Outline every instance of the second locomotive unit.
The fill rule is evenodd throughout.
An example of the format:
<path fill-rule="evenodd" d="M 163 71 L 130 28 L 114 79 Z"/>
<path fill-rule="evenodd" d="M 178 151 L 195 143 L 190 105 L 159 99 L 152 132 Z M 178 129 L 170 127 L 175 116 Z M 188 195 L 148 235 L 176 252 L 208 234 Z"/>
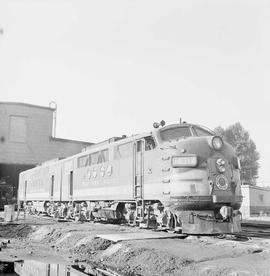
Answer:
<path fill-rule="evenodd" d="M 100 219 L 124 221 L 135 224 L 143 223 L 150 227 L 162 227 L 176 230 L 181 229 L 183 233 L 202 234 L 233 233 L 240 231 L 240 214 L 239 210 L 242 201 L 240 177 L 240 163 L 232 147 L 209 129 L 195 124 L 182 123 L 165 126 L 164 120 L 160 123 L 155 123 L 152 131 L 127 137 L 112 138 L 104 142 L 89 147 L 80 153 L 62 160 L 52 160 L 20 174 L 18 197 L 19 202 L 38 212 L 45 212 L 57 216 L 71 217 L 82 211 L 87 219 Z"/>

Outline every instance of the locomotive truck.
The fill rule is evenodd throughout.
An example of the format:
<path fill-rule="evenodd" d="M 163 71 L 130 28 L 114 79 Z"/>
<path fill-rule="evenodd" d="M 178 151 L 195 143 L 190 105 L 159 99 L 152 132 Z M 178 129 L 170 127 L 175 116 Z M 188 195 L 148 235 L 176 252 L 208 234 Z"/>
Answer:
<path fill-rule="evenodd" d="M 182 122 L 165 126 L 165 121 L 154 123 L 154 127 L 151 131 L 126 137 L 115 137 L 89 147 L 77 154 L 61 160 L 57 159 L 46 162 L 32 169 L 22 172 L 19 178 L 18 203 L 35 212 L 45 212 L 51 215 L 65 217 L 74 217 L 79 213 L 84 215 L 85 219 L 92 220 L 124 221 L 130 223 L 181 231 L 190 234 L 204 234 L 235 233 L 240 231 L 240 223 L 241 215 L 239 211 L 242 200 L 240 176 L 240 163 L 232 147 L 220 137 L 207 128 L 199 125 Z"/>

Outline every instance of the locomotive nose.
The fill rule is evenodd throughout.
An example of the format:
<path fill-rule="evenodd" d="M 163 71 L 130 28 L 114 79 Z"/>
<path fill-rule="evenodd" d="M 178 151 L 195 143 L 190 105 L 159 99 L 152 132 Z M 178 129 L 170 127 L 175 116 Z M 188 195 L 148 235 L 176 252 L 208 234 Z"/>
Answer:
<path fill-rule="evenodd" d="M 236 194 L 237 181 L 236 176 L 237 176 L 233 166 L 227 159 L 220 155 L 208 159 L 208 176 L 210 188 L 210 193 L 212 196 L 213 203 L 222 204 L 228 204 L 233 205 L 237 203 Z"/>

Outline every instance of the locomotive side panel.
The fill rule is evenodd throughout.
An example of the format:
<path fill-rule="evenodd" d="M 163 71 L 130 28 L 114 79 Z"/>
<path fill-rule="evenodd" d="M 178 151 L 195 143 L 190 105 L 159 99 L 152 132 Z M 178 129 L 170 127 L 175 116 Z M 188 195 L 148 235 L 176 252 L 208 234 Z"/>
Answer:
<path fill-rule="evenodd" d="M 62 173 L 62 163 L 56 162 L 58 163 L 53 164 L 49 166 L 49 190 L 48 199 L 50 199 L 50 201 L 60 201 L 61 199 L 61 191 Z"/>
<path fill-rule="evenodd" d="M 117 151 L 118 147 L 113 146 L 96 152 L 86 154 L 77 158 L 77 165 L 75 160 L 74 179 L 74 195 L 73 199 L 78 201 L 83 200 L 100 201 L 110 201 L 127 200 L 132 198 L 132 158 L 125 158 L 122 160 L 118 155 Z"/>
<path fill-rule="evenodd" d="M 118 178 L 119 183 L 118 192 L 120 192 L 121 191 L 123 200 L 134 200 L 133 182 L 134 176 L 134 162 L 133 149 L 134 143 L 133 141 L 125 144 L 118 145 L 115 150 L 115 158 L 117 161 L 119 167 Z"/>
<path fill-rule="evenodd" d="M 48 200 L 49 196 L 49 167 L 39 167 L 32 170 L 29 170 L 26 181 L 27 181 L 26 190 L 26 195 L 25 200 L 28 201 L 43 201 Z"/>
<path fill-rule="evenodd" d="M 144 153 L 144 198 L 147 200 L 162 200 L 164 196 L 169 192 L 169 186 L 166 180 L 166 176 L 169 172 L 170 168 L 162 159 L 161 151 L 157 148 L 152 150 L 146 151 Z"/>
<path fill-rule="evenodd" d="M 87 198 L 87 196 L 91 195 L 90 191 L 91 187 L 91 177 L 93 177 L 93 168 L 89 162 L 90 162 L 89 157 L 89 153 L 85 153 L 85 154 L 74 159 L 74 192 L 73 199 L 76 200 L 83 200 Z M 91 174 L 92 171 L 92 176 Z"/>
<path fill-rule="evenodd" d="M 71 158 L 62 163 L 62 182 L 61 195 L 62 201 L 71 201 L 73 200 L 74 182 L 74 159 L 76 158 Z"/>
<path fill-rule="evenodd" d="M 84 156 L 78 157 L 76 165 L 75 163 L 74 186 L 74 200 L 108 200 L 115 196 L 113 192 L 115 184 L 117 181 L 116 177 L 118 173 L 117 166 L 109 156 L 111 156 L 111 149 L 109 154 L 109 149 L 102 149 L 104 150 L 88 153 Z M 85 163 L 83 166 L 80 165 L 82 162 Z"/>

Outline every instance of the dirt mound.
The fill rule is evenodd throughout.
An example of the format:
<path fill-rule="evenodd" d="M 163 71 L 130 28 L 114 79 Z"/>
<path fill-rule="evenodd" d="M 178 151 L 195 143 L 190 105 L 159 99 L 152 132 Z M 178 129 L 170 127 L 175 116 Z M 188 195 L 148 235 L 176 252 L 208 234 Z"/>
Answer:
<path fill-rule="evenodd" d="M 96 238 L 92 240 L 87 244 L 88 249 L 89 248 L 90 248 L 94 251 L 106 250 L 113 242 L 111 242 L 111 241 L 100 238 Z"/>
<path fill-rule="evenodd" d="M 103 251 L 109 247 L 113 242 L 99 238 L 95 238 L 93 234 L 92 235 L 85 231 L 79 231 L 72 229 L 68 229 L 60 228 L 56 229 L 50 226 L 41 226 L 34 232 L 29 235 L 30 239 L 36 242 L 40 242 L 48 244 L 59 251 L 67 251 L 68 249 L 69 254 L 76 254 L 76 258 L 83 259 L 87 259 L 91 257 L 90 255 L 96 254 L 101 251 Z"/>
<path fill-rule="evenodd" d="M 38 242 L 50 237 L 53 233 L 55 230 L 49 227 L 45 226 L 40 226 L 42 227 L 36 228 L 36 231 L 35 231 L 31 233 L 30 232 L 29 238 L 34 241 Z"/>
<path fill-rule="evenodd" d="M 134 248 L 126 246 L 126 247 L 119 250 L 114 254 L 106 259 L 105 257 L 104 262 L 109 266 L 119 270 L 126 275 L 142 275 L 146 276 L 175 275 L 181 275 L 181 270 L 185 267 L 190 265 L 194 262 L 192 259 L 184 258 L 179 258 L 177 257 L 159 250 L 146 248 Z"/>
<path fill-rule="evenodd" d="M 0 237 L 9 238 L 24 238 L 28 236 L 31 233 L 35 231 L 35 227 L 29 225 L 25 225 L 21 224 L 20 225 L 12 224 L 2 224 L 0 228 Z"/>
<path fill-rule="evenodd" d="M 99 254 L 100 252 L 105 250 L 109 247 L 111 246 L 112 242 L 110 241 L 99 238 L 96 238 L 89 240 L 85 243 L 82 243 L 82 241 L 86 239 L 84 239 L 77 243 L 79 244 L 77 245 L 72 249 L 73 253 L 78 254 L 76 255 L 81 256 L 81 258 L 90 260 L 91 258 L 93 261 L 95 255 Z"/>

